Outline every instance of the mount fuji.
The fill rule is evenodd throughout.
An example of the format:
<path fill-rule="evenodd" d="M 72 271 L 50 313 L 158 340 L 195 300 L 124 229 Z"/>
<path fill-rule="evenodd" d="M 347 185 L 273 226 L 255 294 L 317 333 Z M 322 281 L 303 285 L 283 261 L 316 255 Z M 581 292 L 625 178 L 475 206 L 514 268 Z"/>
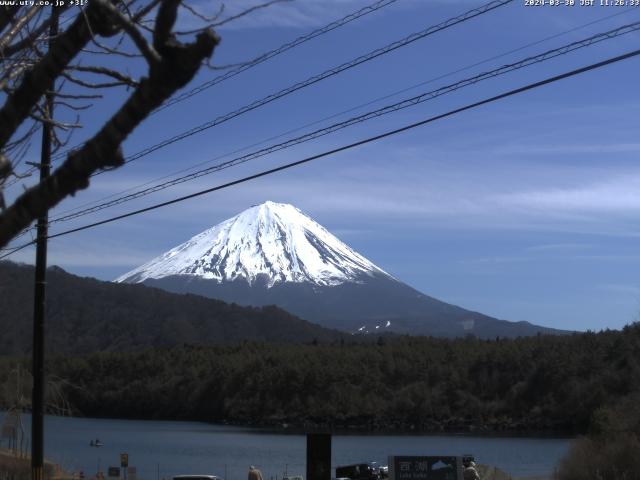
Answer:
<path fill-rule="evenodd" d="M 481 338 L 509 337 L 563 332 L 523 322 L 508 322 L 463 309 L 428 296 L 401 282 L 356 252 L 294 206 L 269 201 L 252 207 L 229 219 L 195 236 L 189 240 L 116 279 L 120 283 L 140 283 L 177 293 L 192 293 L 244 305 L 261 306 L 275 304 L 302 318 L 324 326 L 354 333 L 381 333 L 385 331 L 408 334 L 450 337 L 472 334 Z"/>

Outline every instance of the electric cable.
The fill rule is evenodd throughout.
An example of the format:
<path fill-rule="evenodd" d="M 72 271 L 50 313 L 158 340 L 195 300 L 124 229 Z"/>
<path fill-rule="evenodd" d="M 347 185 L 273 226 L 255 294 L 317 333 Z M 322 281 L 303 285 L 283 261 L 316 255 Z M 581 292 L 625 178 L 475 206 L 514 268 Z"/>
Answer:
<path fill-rule="evenodd" d="M 493 0 L 485 4 L 445 21 L 409 35 L 401 39 L 374 50 L 364 55 L 300 82 L 278 92 L 251 103 L 237 110 L 218 117 L 213 120 L 156 144 L 134 154 L 125 159 L 125 164 L 134 161 L 171 144 L 213 127 L 299 90 L 354 67 L 443 30 L 464 22 L 512 2 L 515 0 Z M 55 159 L 59 159 L 64 155 L 68 154 L 68 150 L 57 155 Z M 95 176 L 103 173 L 108 170 L 101 170 L 90 176 Z M 5 186 L 7 187 L 17 183 L 17 179 Z"/>
<path fill-rule="evenodd" d="M 276 56 L 300 45 L 312 39 L 327 33 L 350 22 L 389 5 L 398 0 L 380 0 L 329 24 L 324 26 L 283 45 L 267 52 L 257 57 L 251 61 L 241 65 L 198 86 L 169 100 L 153 112 L 155 113 L 191 97 L 207 89 L 239 74 Z"/>
<path fill-rule="evenodd" d="M 109 199 L 152 184 L 179 174 L 187 172 L 201 166 L 239 153 L 304 129 L 346 114 L 417 88 L 465 71 L 475 67 L 501 58 L 584 28 L 630 12 L 635 8 L 629 8 L 561 32 L 527 44 L 458 69 L 385 95 L 342 111 L 273 136 L 204 161 L 199 162 L 189 167 L 181 169 L 146 182 L 100 198 L 60 212 L 60 216 L 83 209 L 88 206 L 103 202 Z"/>
<path fill-rule="evenodd" d="M 310 162 L 386 138 L 445 118 L 531 90 L 616 63 L 640 55 L 640 48 L 632 51 L 595 63 L 566 72 L 490 97 L 408 125 L 373 136 L 330 150 L 254 174 L 242 178 L 147 207 L 47 236 L 47 239 L 52 239 L 93 228 L 154 210 L 237 185 L 259 178 L 296 167 Z M 34 243 L 34 241 L 17 247 L 0 257 L 2 259 Z"/>
<path fill-rule="evenodd" d="M 398 0 L 379 0 L 358 10 L 350 13 L 339 19 L 299 37 L 276 48 L 266 52 L 249 61 L 238 66 L 200 85 L 169 100 L 152 112 L 152 115 L 170 106 L 188 99 L 203 91 L 238 75 L 243 72 L 252 68 L 315 38 L 321 36 L 360 18 L 383 8 L 396 2 Z M 54 161 L 64 157 L 68 154 L 68 150 L 52 156 Z M 34 168 L 24 173 L 26 174 L 32 173 L 36 169 Z M 82 144 L 74 146 L 71 150 L 80 147 Z M 6 185 L 7 187 L 12 185 L 18 181 Z"/>
<path fill-rule="evenodd" d="M 219 116 L 214 119 L 180 133 L 137 152 L 125 158 L 124 164 L 130 163 L 172 144 L 226 122 L 321 81 L 408 45 L 416 41 L 464 22 L 491 11 L 514 1 L 515 0 L 493 0 L 483 5 L 470 10 L 462 14 L 426 28 L 418 32 L 413 33 L 401 39 L 371 51 L 356 58 L 289 86 L 279 91 L 245 105 L 235 110 Z M 55 161 L 68 154 L 72 149 L 56 154 Z M 101 170 L 91 175 L 92 177 L 102 174 L 109 170 Z"/>
<path fill-rule="evenodd" d="M 515 0 L 493 0 L 483 5 L 440 23 L 411 34 L 401 39 L 371 51 L 354 59 L 315 75 L 246 105 L 238 109 L 219 116 L 214 119 L 197 126 L 150 146 L 127 157 L 123 163 L 127 164 L 137 160 L 165 147 L 221 124 L 312 85 L 374 59 L 408 45 L 416 41 L 477 17 L 514 1 Z M 100 175 L 107 170 L 101 170 L 91 176 Z"/>
<path fill-rule="evenodd" d="M 413 106 L 495 77 L 558 57 L 583 48 L 636 31 L 640 30 L 640 21 L 633 23 L 546 51 L 500 67 L 415 96 L 351 118 L 259 150 L 153 186 L 97 205 L 51 219 L 49 224 L 67 221 L 136 199 L 212 173 L 238 165 L 335 132 L 357 124 Z"/>

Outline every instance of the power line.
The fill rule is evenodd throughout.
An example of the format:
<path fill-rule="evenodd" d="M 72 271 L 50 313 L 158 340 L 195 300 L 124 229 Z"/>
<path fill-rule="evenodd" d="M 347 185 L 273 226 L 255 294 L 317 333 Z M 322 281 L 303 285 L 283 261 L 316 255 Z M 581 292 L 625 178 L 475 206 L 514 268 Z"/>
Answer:
<path fill-rule="evenodd" d="M 470 10 L 462 14 L 409 35 L 401 39 L 369 52 L 347 62 L 301 81 L 284 89 L 255 101 L 236 110 L 220 116 L 210 121 L 155 144 L 127 157 L 124 163 L 128 164 L 165 147 L 249 112 L 295 92 L 393 51 L 426 37 L 489 12 L 514 1 L 515 0 L 493 0 L 483 5 Z M 102 170 L 90 175 L 94 177 L 103 173 L 107 170 Z"/>
<path fill-rule="evenodd" d="M 186 172 L 198 167 L 247 150 L 265 143 L 285 136 L 354 111 L 400 94 L 467 70 L 472 68 L 501 58 L 584 28 L 633 11 L 635 8 L 628 9 L 620 11 L 564 31 L 524 45 L 508 51 L 438 76 L 366 102 L 323 118 L 306 124 L 235 150 L 195 164 L 190 167 L 184 168 L 135 186 L 80 205 L 60 212 L 61 216 L 68 213 L 78 211 L 87 207 L 134 190 L 171 177 L 171 176 Z"/>
<path fill-rule="evenodd" d="M 640 29 L 640 21 L 633 23 L 546 51 L 503 66 L 415 96 L 351 118 L 262 149 L 168 181 L 103 203 L 52 219 L 50 223 L 64 222 L 142 197 L 206 175 L 250 161 L 335 132 L 360 123 L 376 118 L 425 102 L 492 78 L 564 55 L 579 49 L 583 48 L 636 31 Z"/>
<path fill-rule="evenodd" d="M 50 235 L 49 239 L 55 238 L 78 232 L 154 210 L 223 189 L 276 173 L 360 146 L 380 140 L 445 118 L 531 90 L 619 62 L 640 55 L 640 48 L 633 51 L 557 75 L 532 83 L 474 103 L 468 104 L 462 107 L 392 130 L 371 137 L 293 162 L 270 169 L 223 184 L 137 210 L 86 225 Z M 1 256 L 2 259 L 34 243 L 30 242 L 15 248 L 10 252 Z"/>
<path fill-rule="evenodd" d="M 4 249 L 2 250 L 10 250 L 6 253 L 1 256 L 0 255 L 0 260 L 1 260 L 17 252 L 35 244 L 36 243 L 35 241 L 31 241 L 31 242 L 23 244 L 17 247 Z"/>
<path fill-rule="evenodd" d="M 124 163 L 130 163 L 158 150 L 172 144 L 223 123 L 314 84 L 403 47 L 421 39 L 491 11 L 514 1 L 515 0 L 493 0 L 485 4 L 445 21 L 409 35 L 401 39 L 369 52 L 356 58 L 299 82 L 279 91 L 248 104 L 236 110 L 229 112 L 218 117 L 144 149 L 127 157 Z M 105 172 L 103 170 L 92 174 L 94 176 Z"/>
<path fill-rule="evenodd" d="M 262 54 L 252 60 L 242 64 L 194 88 L 189 91 L 179 95 L 166 102 L 155 110 L 152 115 L 164 109 L 188 99 L 203 91 L 238 75 L 243 72 L 263 63 L 281 54 L 313 39 L 328 33 L 349 23 L 392 4 L 398 0 L 379 0 L 328 24 L 309 33 L 301 36 L 276 48 Z M 53 156 L 53 160 L 57 160 L 67 155 L 69 151 L 79 147 L 83 144 L 81 144 Z M 35 171 L 35 167 L 25 172 L 25 175 L 29 175 Z M 19 181 L 19 179 L 15 179 L 6 186 L 8 187 Z"/>
<path fill-rule="evenodd" d="M 124 163 L 130 163 L 172 144 L 235 118 L 309 86 L 379 57 L 426 37 L 489 12 L 514 1 L 515 0 L 493 0 L 483 5 L 440 23 L 411 34 L 401 39 L 371 51 L 352 60 L 296 83 L 286 88 L 255 101 L 240 108 L 217 117 L 209 121 L 146 148 L 127 157 Z M 70 149 L 57 155 L 54 159 L 58 159 L 69 153 Z M 107 170 L 102 170 L 90 175 L 95 176 L 103 173 Z"/>
<path fill-rule="evenodd" d="M 175 97 L 164 104 L 153 112 L 156 113 L 175 104 L 185 100 L 211 87 L 237 75 L 276 56 L 300 45 L 312 39 L 327 33 L 348 23 L 359 18 L 389 5 L 398 0 L 381 0 L 352 13 L 321 28 L 315 30 L 306 35 L 300 37 L 277 48 L 263 54 L 251 61 L 210 80 L 194 88 L 189 91 Z"/>

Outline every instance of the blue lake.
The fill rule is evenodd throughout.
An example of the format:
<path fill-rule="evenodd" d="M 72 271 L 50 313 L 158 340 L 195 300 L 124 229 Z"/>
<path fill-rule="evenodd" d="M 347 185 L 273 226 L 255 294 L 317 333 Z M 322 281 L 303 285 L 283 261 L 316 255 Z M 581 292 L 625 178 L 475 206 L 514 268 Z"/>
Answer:
<path fill-rule="evenodd" d="M 120 453 L 129 453 L 129 465 L 136 467 L 139 480 L 162 480 L 177 474 L 203 473 L 220 475 L 229 480 L 245 480 L 249 465 L 256 465 L 262 470 L 265 480 L 281 478 L 285 469 L 290 474 L 305 474 L 305 436 L 270 431 L 193 422 L 114 420 L 46 416 L 45 421 L 45 456 L 57 462 L 70 471 L 82 471 L 88 476 L 94 475 L 99 468 L 104 471 L 110 466 L 118 466 Z M 548 438 L 448 435 L 334 435 L 332 442 L 332 466 L 372 461 L 387 465 L 388 455 L 449 455 L 474 454 L 479 463 L 494 465 L 513 475 L 523 477 L 549 475 L 559 460 L 568 450 L 570 438 Z M 89 446 L 90 439 L 99 438 L 105 445 L 99 448 Z M 25 424 L 28 432 L 30 419 L 26 415 Z M 5 414 L 0 413 L 0 422 Z"/>

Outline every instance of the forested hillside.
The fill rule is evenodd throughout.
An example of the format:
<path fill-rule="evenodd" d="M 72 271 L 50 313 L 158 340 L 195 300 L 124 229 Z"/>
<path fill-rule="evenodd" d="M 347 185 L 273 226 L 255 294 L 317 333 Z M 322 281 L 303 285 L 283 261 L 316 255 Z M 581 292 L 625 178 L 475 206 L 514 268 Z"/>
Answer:
<path fill-rule="evenodd" d="M 135 418 L 194 419 L 209 421 L 264 425 L 327 425 L 379 429 L 422 430 L 454 429 L 459 430 L 526 430 L 580 432 L 586 430 L 594 413 L 601 407 L 612 405 L 640 390 L 640 324 L 622 330 L 561 336 L 542 336 L 512 340 L 447 340 L 424 338 L 381 339 L 377 344 L 355 344 L 337 342 L 332 344 L 282 345 L 246 342 L 236 346 L 198 347 L 184 346 L 133 353 L 104 353 L 81 357 L 57 357 L 48 363 L 49 372 L 66 381 L 65 394 L 79 415 Z M 0 364 L 0 382 L 4 383 L 16 360 L 5 357 Z"/>
<path fill-rule="evenodd" d="M 179 295 L 140 285 L 115 284 L 72 275 L 54 266 L 48 272 L 47 311 L 46 315 L 47 353 L 75 354 L 102 351 L 123 351 L 154 346 L 172 346 L 184 343 L 209 345 L 251 340 L 278 342 L 309 342 L 315 339 L 326 341 L 340 339 L 341 333 L 323 328 L 300 319 L 277 307 L 269 306 L 263 308 L 243 307 L 193 295 Z M 2 303 L 0 310 L 0 355 L 20 355 L 31 351 L 32 337 L 34 273 L 33 267 L 0 261 L 0 296 Z"/>

